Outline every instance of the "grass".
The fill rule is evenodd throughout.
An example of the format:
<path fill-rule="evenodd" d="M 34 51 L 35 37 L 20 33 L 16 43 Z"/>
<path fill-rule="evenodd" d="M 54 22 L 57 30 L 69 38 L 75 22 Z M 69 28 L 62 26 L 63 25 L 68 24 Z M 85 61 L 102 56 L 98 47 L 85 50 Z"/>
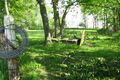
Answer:
<path fill-rule="evenodd" d="M 67 44 L 60 42 L 56 43 L 54 42 L 50 44 L 45 45 L 44 42 L 44 34 L 43 30 L 31 30 L 27 31 L 29 36 L 29 46 L 26 51 L 19 57 L 19 66 L 21 78 L 21 80 L 119 80 L 120 78 L 120 72 L 119 74 L 120 68 L 120 45 L 120 41 L 112 39 L 113 37 L 114 36 L 102 35 L 98 34 L 97 31 L 98 30 L 91 29 L 87 29 L 86 32 L 86 38 L 85 42 L 82 46 L 78 46 L 75 44 Z M 0 68 L 0 80 L 7 80 L 7 67 L 5 63 L 5 60 L 0 60 L 1 65 Z M 69 38 L 74 36 L 81 37 L 80 35 L 82 34 L 79 32 L 83 30 L 73 29 L 66 29 L 65 31 L 64 37 L 69 37 Z"/>

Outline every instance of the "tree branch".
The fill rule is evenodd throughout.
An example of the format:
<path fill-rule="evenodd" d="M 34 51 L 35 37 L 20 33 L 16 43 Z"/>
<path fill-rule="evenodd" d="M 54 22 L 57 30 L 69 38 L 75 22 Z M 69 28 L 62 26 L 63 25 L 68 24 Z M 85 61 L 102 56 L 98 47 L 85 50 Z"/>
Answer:
<path fill-rule="evenodd" d="M 76 2 L 80 4 L 78 5 L 83 5 L 92 6 L 104 8 L 111 9 L 111 7 L 109 5 L 108 7 L 103 5 L 103 6 L 93 4 L 84 2 L 76 1 Z"/>
<path fill-rule="evenodd" d="M 63 24 L 65 20 L 65 18 L 67 14 L 68 13 L 70 8 L 75 2 L 70 3 L 68 6 L 67 5 L 65 11 L 62 17 L 62 21 L 61 24 Z"/>
<path fill-rule="evenodd" d="M 5 7 L 7 15 L 9 15 L 9 13 L 7 4 L 7 0 L 5 0 Z"/>

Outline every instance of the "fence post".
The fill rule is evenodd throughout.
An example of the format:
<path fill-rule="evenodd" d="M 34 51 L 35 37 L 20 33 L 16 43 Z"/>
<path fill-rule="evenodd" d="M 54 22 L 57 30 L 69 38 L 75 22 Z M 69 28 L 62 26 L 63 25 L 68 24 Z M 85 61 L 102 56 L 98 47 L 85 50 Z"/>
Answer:
<path fill-rule="evenodd" d="M 4 15 L 4 20 L 5 34 L 5 40 L 6 38 L 5 42 L 6 46 L 6 50 L 10 51 L 13 50 L 11 46 L 8 44 L 8 39 L 16 48 L 16 36 L 15 31 L 15 27 L 14 23 L 15 25 L 14 17 L 10 15 L 6 15 L 5 17 Z M 9 80 L 19 80 L 20 78 L 18 64 L 18 59 L 16 58 L 12 59 L 8 59 L 7 61 L 8 69 Z"/>

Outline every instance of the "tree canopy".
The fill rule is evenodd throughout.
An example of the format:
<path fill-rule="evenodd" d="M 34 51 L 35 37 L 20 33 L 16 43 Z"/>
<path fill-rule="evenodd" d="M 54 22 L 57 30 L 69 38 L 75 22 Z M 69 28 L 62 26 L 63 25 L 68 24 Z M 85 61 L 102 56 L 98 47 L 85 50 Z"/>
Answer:
<path fill-rule="evenodd" d="M 79 3 L 82 8 L 81 10 L 86 14 L 87 13 L 88 14 L 92 14 L 96 16 L 97 18 L 98 16 L 100 20 L 104 20 L 104 26 L 108 27 L 107 26 L 108 22 L 111 26 L 117 27 L 119 27 L 115 25 L 119 25 L 120 27 L 120 14 L 119 16 L 120 12 L 120 1 L 118 0 L 87 0 L 87 2 L 83 3 L 82 2 L 78 0 Z"/>

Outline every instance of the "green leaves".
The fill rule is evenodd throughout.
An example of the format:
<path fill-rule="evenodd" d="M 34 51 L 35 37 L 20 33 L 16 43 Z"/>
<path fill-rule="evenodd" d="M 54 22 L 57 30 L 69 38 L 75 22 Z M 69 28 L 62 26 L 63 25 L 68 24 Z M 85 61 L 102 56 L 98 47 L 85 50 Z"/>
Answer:
<path fill-rule="evenodd" d="M 29 25 L 33 26 L 34 25 L 35 28 L 37 26 L 33 24 L 37 24 L 36 23 L 36 21 L 38 17 L 37 17 L 39 13 L 39 6 L 34 6 L 37 4 L 36 1 L 37 0 L 8 0 L 8 4 L 10 4 L 10 6 L 8 7 L 10 14 L 10 15 L 14 15 L 15 17 L 16 24 L 26 27 L 29 27 Z M 5 11 L 4 0 L 0 0 L 0 22 L 2 22 L 4 14 L 5 15 L 6 15 Z M 0 23 L 0 25 L 4 25 L 2 24 Z M 40 16 L 39 17 L 40 19 Z"/>
<path fill-rule="evenodd" d="M 104 20 L 104 24 L 109 24 L 107 23 L 112 24 L 111 21 L 112 23 L 114 17 L 115 19 L 116 17 L 116 22 L 119 22 L 120 23 L 119 19 L 117 19 L 116 16 L 119 17 L 120 4 L 118 0 L 117 1 L 115 0 L 89 0 L 89 2 L 86 2 L 82 3 L 84 0 L 81 0 L 81 5 L 80 4 L 81 8 L 82 11 L 85 15 L 86 13 L 90 15 L 90 14 L 95 15 L 97 15 L 98 18 Z"/>

